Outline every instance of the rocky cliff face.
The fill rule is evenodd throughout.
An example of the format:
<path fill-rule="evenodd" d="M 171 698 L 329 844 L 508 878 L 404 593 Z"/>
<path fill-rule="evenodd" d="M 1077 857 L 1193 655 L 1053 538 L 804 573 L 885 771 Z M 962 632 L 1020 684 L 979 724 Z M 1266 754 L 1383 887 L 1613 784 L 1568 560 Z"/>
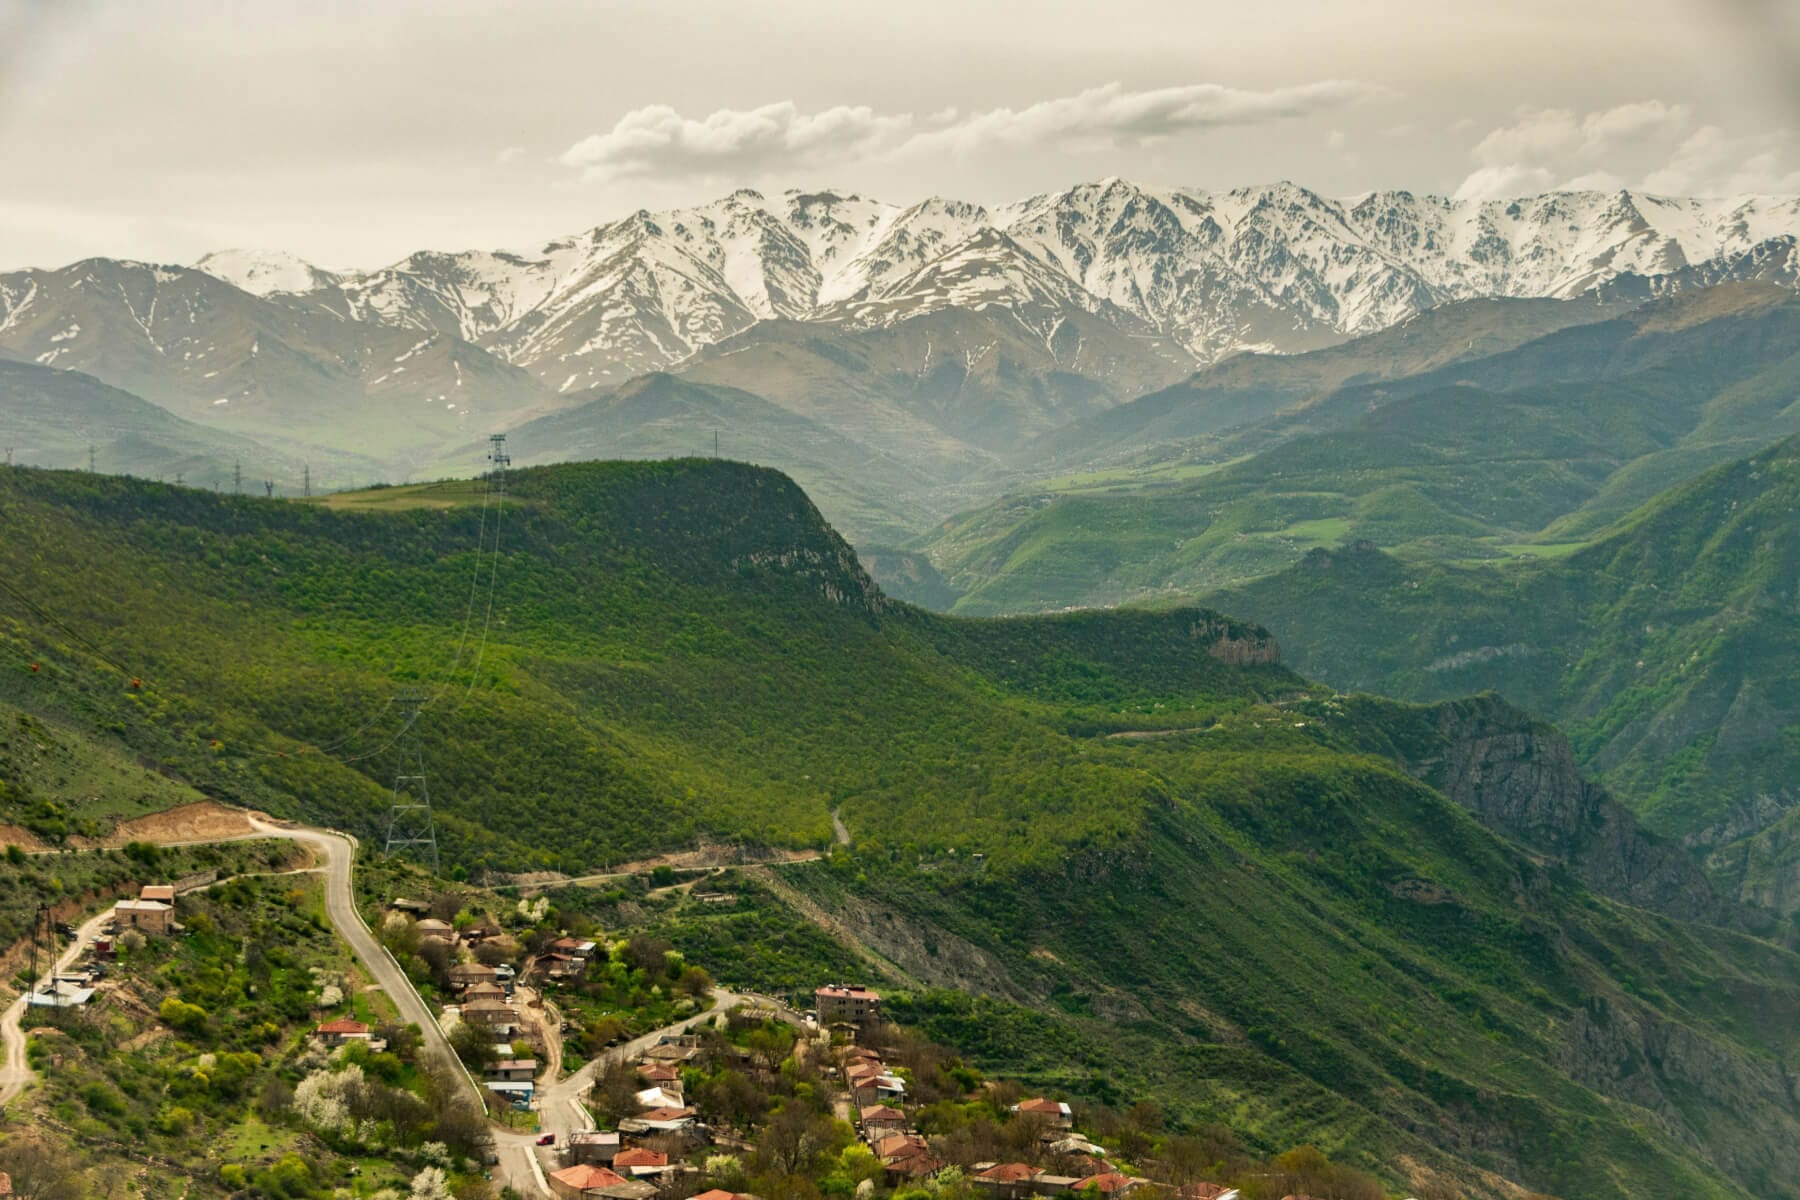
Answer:
<path fill-rule="evenodd" d="M 1213 657 L 1232 666 L 1277 665 L 1281 660 L 1279 643 L 1262 627 L 1248 627 L 1213 614 L 1194 621 L 1192 635 L 1201 640 L 1212 640 L 1208 652 Z"/>
<path fill-rule="evenodd" d="M 1735 1180 L 1768 1182 L 1771 1192 L 1758 1187 L 1754 1194 L 1767 1195 L 1800 1174 L 1800 1098 L 1795 1079 L 1777 1061 L 1752 1057 L 1697 1030 L 1653 1014 L 1628 998 L 1595 997 L 1563 1027 L 1559 1063 L 1576 1081 L 1640 1109 L 1665 1130 L 1705 1153 Z M 1693 1104 L 1694 1097 L 1705 1097 L 1705 1105 Z"/>
<path fill-rule="evenodd" d="M 1685 919 L 1738 923 L 1740 914 L 1719 897 L 1697 863 L 1679 847 L 1651 836 L 1605 789 L 1580 775 L 1569 741 L 1553 727 L 1537 721 L 1493 695 L 1439 705 L 1428 711 L 1435 729 L 1404 765 L 1413 773 L 1471 811 L 1487 826 L 1563 862 L 1594 891 L 1642 908 Z"/>

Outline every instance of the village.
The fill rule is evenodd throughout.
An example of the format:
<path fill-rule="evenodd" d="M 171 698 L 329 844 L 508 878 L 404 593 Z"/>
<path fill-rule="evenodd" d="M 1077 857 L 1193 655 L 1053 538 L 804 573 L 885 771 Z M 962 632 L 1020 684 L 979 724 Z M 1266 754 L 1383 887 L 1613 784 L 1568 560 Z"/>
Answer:
<path fill-rule="evenodd" d="M 510 1145 L 529 1165 L 537 1190 L 565 1200 L 760 1200 L 778 1180 L 817 1179 L 819 1195 L 945 1200 L 1057 1197 L 1237 1200 L 1238 1190 L 1203 1178 L 1212 1159 L 1177 1156 L 1147 1134 L 1152 1127 L 974 1071 L 954 1053 L 893 1022 L 879 991 L 854 983 L 828 983 L 784 1000 L 720 988 L 666 942 L 561 931 L 522 901 L 519 921 L 458 910 L 440 896 L 434 902 L 397 898 L 381 903 L 376 922 L 385 952 L 403 966 L 487 1108 L 489 1164 Z M 177 920 L 179 895 L 213 886 L 213 879 L 145 884 L 74 930 L 71 949 L 26 1000 L 37 1007 L 78 1008 L 89 1003 L 122 953 L 190 932 Z M 327 1058 L 381 1055 L 402 1027 L 376 1021 L 321 1010 L 305 1040 Z M 628 1024 L 594 997 L 636 1006 Z"/>
<path fill-rule="evenodd" d="M 1236 1190 L 1196 1180 L 1177 1185 L 1130 1172 L 1115 1162 L 1105 1147 L 1080 1133 L 1072 1105 L 1040 1095 L 1007 1100 L 1002 1089 L 986 1083 L 986 1092 L 1002 1097 L 995 1116 L 1004 1113 L 1023 1156 L 1010 1161 L 968 1160 L 968 1144 L 933 1138 L 920 1128 L 908 1083 L 916 1068 L 889 1064 L 879 1046 L 895 1032 L 884 1021 L 880 994 L 866 987 L 834 984 L 816 988 L 813 1008 L 799 1015 L 791 1060 L 778 1069 L 802 1072 L 813 1068 L 828 1090 L 834 1115 L 852 1128 L 877 1171 L 858 1181 L 857 1195 L 870 1195 L 881 1189 L 939 1194 L 952 1182 L 960 1194 L 1008 1200 L 1065 1195 L 1121 1197 L 1141 1192 L 1187 1200 L 1236 1200 Z M 642 1110 L 618 1121 L 616 1130 L 579 1131 L 568 1137 L 561 1156 L 569 1164 L 548 1175 L 553 1193 L 561 1198 L 757 1200 L 752 1194 L 704 1186 L 715 1150 L 741 1151 L 752 1147 L 734 1131 L 713 1130 L 683 1096 L 685 1069 L 708 1054 L 704 1037 L 683 1035 L 660 1040 L 635 1056 L 630 1066 L 643 1089 L 635 1098 Z M 754 1075 L 763 1070 L 757 1055 L 725 1042 L 724 1055 Z M 733 1015 L 735 1025 L 749 1029 L 782 1016 L 767 1009 Z"/>

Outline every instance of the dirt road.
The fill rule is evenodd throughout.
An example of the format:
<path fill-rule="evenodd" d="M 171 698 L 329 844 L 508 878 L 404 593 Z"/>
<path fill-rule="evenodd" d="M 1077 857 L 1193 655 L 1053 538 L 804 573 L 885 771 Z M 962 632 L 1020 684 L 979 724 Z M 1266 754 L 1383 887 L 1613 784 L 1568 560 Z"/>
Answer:
<path fill-rule="evenodd" d="M 266 839 L 291 840 L 312 848 L 323 862 L 326 915 L 339 937 L 348 944 L 371 978 L 390 998 L 404 1022 L 416 1024 L 422 1033 L 421 1053 L 437 1068 L 466 1085 L 469 1099 L 484 1111 L 483 1092 L 457 1058 L 442 1029 L 404 973 L 375 939 L 356 909 L 351 883 L 356 844 L 349 836 L 336 832 L 273 822 L 252 814 L 243 814 L 250 830 L 219 837 L 181 837 L 188 830 L 170 830 L 177 835 L 163 844 L 186 845 Z M 25 1061 L 24 1039 L 20 1025 L 25 1006 L 22 996 L 0 1020 L 7 1058 L 0 1070 L 0 1102 L 9 1101 L 25 1089 L 32 1075 Z M 537 1175 L 522 1157 L 503 1155 L 496 1178 L 524 1195 L 541 1192 Z M 76 945 L 64 955 L 58 971 L 77 957 L 80 947 L 110 912 L 110 907 L 83 924 Z"/>
<path fill-rule="evenodd" d="M 0 1041 L 5 1045 L 5 1064 L 0 1066 L 0 1107 L 8 1104 L 25 1090 L 35 1077 L 27 1061 L 23 1022 L 28 1010 L 25 994 L 21 994 L 0 1017 Z M 109 906 L 89 918 L 78 928 L 75 940 L 56 960 L 52 975 L 69 971 L 80 955 L 81 949 L 97 932 L 112 913 Z"/>

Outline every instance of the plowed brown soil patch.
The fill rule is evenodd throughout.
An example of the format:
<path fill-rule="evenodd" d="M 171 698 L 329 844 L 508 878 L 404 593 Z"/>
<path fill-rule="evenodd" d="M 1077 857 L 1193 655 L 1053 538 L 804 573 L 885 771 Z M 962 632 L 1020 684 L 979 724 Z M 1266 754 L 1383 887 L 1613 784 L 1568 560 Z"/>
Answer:
<path fill-rule="evenodd" d="M 14 825 L 0 824 L 0 846 L 9 845 L 17 845 L 26 850 L 36 850 L 44 848 L 42 844 L 33 834 L 21 827 Z"/>
<path fill-rule="evenodd" d="M 117 847 L 133 841 L 165 843 L 227 838 L 256 832 L 244 812 L 209 801 L 201 801 L 123 822 L 100 844 Z"/>

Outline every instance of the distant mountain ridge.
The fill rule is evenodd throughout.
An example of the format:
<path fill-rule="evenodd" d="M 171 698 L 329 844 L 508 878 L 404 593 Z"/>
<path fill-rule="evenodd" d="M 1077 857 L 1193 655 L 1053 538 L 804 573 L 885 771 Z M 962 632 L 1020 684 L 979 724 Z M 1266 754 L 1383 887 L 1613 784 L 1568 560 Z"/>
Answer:
<path fill-rule="evenodd" d="M 1293 391 L 1288 385 L 1219 408 L 1186 400 L 1232 374 L 1240 351 L 1290 355 L 1419 325 L 1402 344 L 1408 364 L 1453 362 L 1666 295 L 1747 281 L 1800 286 L 1800 198 L 1683 199 L 1581 192 L 1475 204 L 1387 191 L 1339 202 L 1288 183 L 1224 192 L 1144 187 L 1114 178 L 991 208 L 937 197 L 906 207 L 833 191 L 737 192 L 705 205 L 628 217 L 521 251 L 420 252 L 378 270 L 324 270 L 284 252 L 218 251 L 185 268 L 96 257 L 59 269 L 0 273 L 0 356 L 86 374 L 202 425 L 258 440 L 286 458 L 371 465 L 333 470 L 325 486 L 475 470 L 489 434 L 583 407 L 609 431 L 561 426 L 592 453 L 690 453 L 719 433 L 831 493 L 866 500 L 829 513 L 855 541 L 894 545 L 1005 490 L 1016 476 L 1110 466 L 1145 445 L 1259 415 Z M 656 371 L 771 402 L 654 413 L 651 406 L 594 404 Z M 842 463 L 789 453 L 783 413 L 808 421 L 847 448 Z M 899 487 L 854 478 L 856 462 L 894 463 Z M 1461 305 L 1487 306 L 1453 320 L 1434 317 Z M 1339 367 L 1366 371 L 1353 350 Z"/>
<path fill-rule="evenodd" d="M 1389 190 L 1337 201 L 1288 182 L 1216 193 L 1107 179 L 997 207 L 934 198 L 904 207 L 846 193 L 791 190 L 773 198 L 745 188 L 705 205 L 628 217 L 521 251 L 420 252 L 378 270 L 330 273 L 284 255 L 214 254 L 197 265 L 249 291 L 305 300 L 349 319 L 407 326 L 476 342 L 563 392 L 669 366 L 764 319 L 783 318 L 856 328 L 888 325 L 949 308 L 1055 309 L 1096 314 L 1168 339 L 1201 364 L 1247 348 L 1290 352 L 1381 329 L 1440 303 L 1477 297 L 1573 297 L 1604 289 L 1636 294 L 1751 277 L 1795 284 L 1800 198 L 1687 199 L 1630 193 L 1572 192 L 1475 203 Z M 1037 330 L 1048 344 L 1056 331 L 1053 316 Z"/>

